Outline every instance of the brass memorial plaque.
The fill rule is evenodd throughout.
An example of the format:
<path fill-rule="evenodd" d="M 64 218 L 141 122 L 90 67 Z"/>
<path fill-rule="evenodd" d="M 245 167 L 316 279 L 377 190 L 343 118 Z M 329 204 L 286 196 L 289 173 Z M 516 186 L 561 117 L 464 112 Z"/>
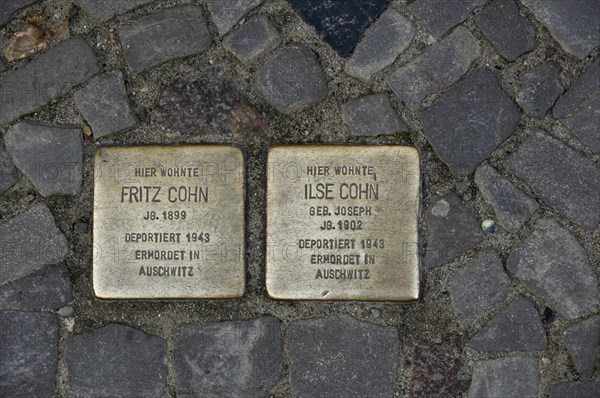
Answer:
<path fill-rule="evenodd" d="M 267 289 L 270 297 L 279 299 L 406 301 L 419 299 L 418 221 L 420 197 L 420 179 L 419 154 L 415 148 L 398 146 L 356 146 L 311 145 L 307 146 L 277 146 L 270 149 L 268 156 L 266 276 Z"/>
<path fill-rule="evenodd" d="M 220 145 L 187 145 L 179 146 L 101 147 L 95 154 L 93 244 L 93 280 L 96 297 L 108 299 L 167 299 L 234 298 L 243 296 L 245 284 L 244 241 L 244 164 L 242 151 L 235 147 Z"/>

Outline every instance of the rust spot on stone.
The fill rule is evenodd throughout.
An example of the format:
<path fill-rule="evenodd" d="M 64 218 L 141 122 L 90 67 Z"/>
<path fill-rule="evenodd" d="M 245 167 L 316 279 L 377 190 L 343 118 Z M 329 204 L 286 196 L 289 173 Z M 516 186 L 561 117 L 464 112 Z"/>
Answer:
<path fill-rule="evenodd" d="M 238 141 L 244 141 L 256 138 L 262 134 L 267 125 L 266 121 L 258 111 L 224 75 L 218 68 L 211 68 L 199 77 L 179 80 L 166 88 L 156 102 L 152 119 L 163 131 L 172 134 L 193 134 L 202 130 L 231 136 Z"/>

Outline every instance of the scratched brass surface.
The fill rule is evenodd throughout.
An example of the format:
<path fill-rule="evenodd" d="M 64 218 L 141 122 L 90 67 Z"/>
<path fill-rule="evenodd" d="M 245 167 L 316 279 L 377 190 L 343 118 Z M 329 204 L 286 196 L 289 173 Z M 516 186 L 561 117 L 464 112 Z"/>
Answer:
<path fill-rule="evenodd" d="M 398 146 L 369 146 L 299 145 L 271 147 L 268 156 L 267 179 L 267 220 L 266 275 L 267 291 L 272 298 L 285 299 L 392 301 L 415 301 L 419 296 L 418 222 L 420 197 L 420 179 L 419 154 L 415 148 Z"/>
<path fill-rule="evenodd" d="M 103 147 L 96 150 L 94 165 L 93 276 L 94 291 L 97 297 L 108 299 L 162 299 L 229 298 L 242 297 L 245 288 L 244 259 L 244 169 L 243 154 L 239 148 L 221 145 Z"/>

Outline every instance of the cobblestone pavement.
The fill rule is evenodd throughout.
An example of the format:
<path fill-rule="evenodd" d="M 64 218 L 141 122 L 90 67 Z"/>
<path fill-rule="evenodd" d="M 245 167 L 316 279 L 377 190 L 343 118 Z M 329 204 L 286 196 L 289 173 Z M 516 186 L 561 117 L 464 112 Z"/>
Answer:
<path fill-rule="evenodd" d="M 0 4 L 0 276 L 0 397 L 548 397 L 600 397 L 600 310 L 598 278 L 600 274 L 600 5 L 598 0 L 163 0 L 3 0 Z M 288 143 L 348 143 L 413 145 L 421 152 L 423 189 L 421 238 L 423 295 L 417 303 L 319 302 L 272 301 L 265 292 L 265 158 L 268 145 Z M 217 143 L 240 144 L 247 158 L 247 291 L 243 299 L 212 301 L 102 301 L 94 299 L 91 284 L 92 155 L 98 144 Z"/>

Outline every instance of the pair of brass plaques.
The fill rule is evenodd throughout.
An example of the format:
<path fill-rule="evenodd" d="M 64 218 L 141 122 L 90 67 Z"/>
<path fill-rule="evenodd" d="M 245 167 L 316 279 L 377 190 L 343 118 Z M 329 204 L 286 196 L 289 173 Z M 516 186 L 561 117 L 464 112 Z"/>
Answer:
<path fill-rule="evenodd" d="M 269 295 L 276 299 L 406 301 L 418 299 L 419 293 L 418 221 L 420 197 L 419 153 L 412 147 L 383 146 L 297 145 L 272 147 L 267 156 L 267 183 L 266 283 Z M 243 152 L 237 147 L 219 145 L 187 145 L 179 146 L 104 147 L 98 149 L 95 156 L 93 278 L 96 297 L 106 299 L 213 299 L 242 297 L 245 286 L 245 170 Z"/>

